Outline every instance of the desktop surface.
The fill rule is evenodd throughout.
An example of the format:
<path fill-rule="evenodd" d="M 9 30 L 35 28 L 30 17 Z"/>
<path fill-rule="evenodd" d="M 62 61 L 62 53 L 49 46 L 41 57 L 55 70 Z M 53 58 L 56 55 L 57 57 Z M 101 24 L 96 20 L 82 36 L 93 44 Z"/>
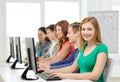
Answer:
<path fill-rule="evenodd" d="M 24 69 L 10 69 L 9 64 L 3 63 L 5 64 L 0 64 L 0 75 L 3 80 L 3 82 L 46 82 L 46 80 L 45 80 L 40 77 L 39 78 L 38 80 L 30 80 L 32 81 L 28 80 L 23 80 L 21 77 L 22 72 L 23 74 Z M 67 79 L 63 79 L 61 80 L 57 80 L 56 82 L 63 82 L 61 81 L 66 82 L 93 82 L 89 80 L 77 80 Z M 49 81 L 51 82 L 55 82 L 56 81 Z"/>

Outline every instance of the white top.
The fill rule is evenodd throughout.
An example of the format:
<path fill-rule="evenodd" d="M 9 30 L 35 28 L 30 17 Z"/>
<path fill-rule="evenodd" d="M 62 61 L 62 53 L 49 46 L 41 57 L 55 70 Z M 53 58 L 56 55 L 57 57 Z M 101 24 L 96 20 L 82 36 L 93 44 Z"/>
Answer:
<path fill-rule="evenodd" d="M 50 55 L 51 59 L 53 55 L 52 56 L 52 52 L 54 48 L 57 43 L 57 41 L 51 41 L 51 43 L 50 47 L 48 51 Z"/>

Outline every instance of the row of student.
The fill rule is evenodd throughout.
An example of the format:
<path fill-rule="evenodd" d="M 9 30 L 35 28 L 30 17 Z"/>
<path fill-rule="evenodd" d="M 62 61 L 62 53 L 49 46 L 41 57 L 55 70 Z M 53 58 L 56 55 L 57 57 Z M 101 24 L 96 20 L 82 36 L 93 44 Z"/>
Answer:
<path fill-rule="evenodd" d="M 73 50 L 73 48 L 71 48 L 73 51 L 70 55 L 69 57 L 62 59 L 59 58 L 63 55 L 65 56 L 66 55 L 62 52 L 63 53 L 59 52 L 60 53 L 62 54 L 60 55 L 56 55 L 56 57 L 55 58 L 51 59 L 52 60 L 48 60 L 43 63 L 43 65 L 47 65 L 47 66 L 51 65 L 51 68 L 50 69 L 60 68 L 65 67 L 71 65 L 72 65 L 72 64 L 76 58 L 79 52 L 79 25 L 80 27 L 79 23 L 74 23 L 67 26 L 69 27 L 67 28 L 73 27 L 75 28 L 70 28 L 74 30 L 74 32 L 72 32 L 76 34 L 72 35 L 71 32 L 70 33 L 68 28 L 68 30 L 67 37 L 69 39 L 69 43 L 73 45 L 73 43 L 76 47 L 77 48 Z M 58 57 L 59 60 L 52 62 L 50 62 L 57 59 Z M 65 48 L 62 49 L 65 50 Z"/>
<path fill-rule="evenodd" d="M 91 80 L 97 82 L 104 82 L 104 75 L 103 75 L 105 67 L 107 66 L 108 62 L 108 49 L 107 47 L 102 41 L 99 24 L 98 23 L 97 19 L 94 17 L 87 17 L 83 19 L 80 24 L 71 24 L 67 26 L 70 26 L 65 29 L 69 28 L 68 29 L 68 33 L 66 32 L 67 34 L 62 36 L 61 38 L 68 36 L 69 40 L 70 41 L 63 39 L 58 39 L 58 41 L 63 41 L 63 45 L 59 48 L 63 49 L 62 51 L 58 52 L 58 54 L 51 60 L 46 61 L 43 63 L 41 65 L 40 69 L 43 70 L 48 73 L 52 73 L 51 76 L 51 77 L 55 77 L 57 76 L 64 79 L 68 78 L 71 79 L 84 79 Z M 58 38 L 59 37 L 62 29 L 62 33 L 65 32 L 65 30 L 63 30 L 62 26 L 56 24 L 56 27 L 55 30 Z M 73 51 L 71 51 L 71 55 L 65 55 L 68 54 L 70 51 L 70 44 L 72 44 L 72 43 L 76 44 L 77 48 Z M 68 66 L 64 64 L 68 64 L 69 62 L 69 65 Z M 70 43 L 68 43 L 66 44 L 67 41 Z M 61 66 L 61 65 L 65 65 L 66 66 Z M 62 53 L 63 51 L 66 53 Z M 66 50 L 68 51 L 64 51 L 65 50 Z M 59 58 L 60 56 L 60 60 Z M 72 64 L 71 62 L 72 60 Z M 76 72 L 77 70 L 77 74 Z M 78 72 L 79 70 L 79 74 Z M 61 30 L 60 29 L 61 27 Z"/>
<path fill-rule="evenodd" d="M 40 64 L 44 62 L 47 62 L 45 63 L 49 62 L 49 64 L 52 63 L 63 60 L 70 56 L 73 51 L 74 51 L 75 47 L 73 43 L 69 42 L 69 40 L 67 36 L 68 31 L 68 27 L 69 23 L 65 20 L 62 20 L 58 22 L 55 25 L 53 24 L 45 28 L 46 27 L 40 27 L 38 30 L 38 36 L 39 42 L 37 42 L 36 47 L 35 47 L 38 59 L 38 64 Z"/>
<path fill-rule="evenodd" d="M 70 56 L 72 52 L 73 52 L 75 48 L 74 44 L 70 42 L 67 36 L 68 31 L 68 27 L 69 23 L 65 20 L 64 20 L 57 22 L 55 25 L 49 26 L 46 28 L 46 32 L 45 34 L 45 29 L 44 27 L 44 31 L 40 29 L 43 27 L 40 28 L 39 27 L 38 33 L 38 37 L 40 42 L 38 44 L 37 42 L 36 51 L 39 57 L 38 58 L 38 63 L 40 64 L 44 62 L 54 63 L 55 62 L 63 60 Z M 42 36 L 43 38 L 42 34 L 44 35 L 46 34 L 46 37 L 45 36 L 43 40 Z M 45 38 L 47 37 L 48 39 L 49 37 L 50 42 Z M 55 38 L 53 39 L 50 38 Z M 43 47 L 42 45 L 43 42 Z M 52 29 L 54 30 L 51 30 Z"/>

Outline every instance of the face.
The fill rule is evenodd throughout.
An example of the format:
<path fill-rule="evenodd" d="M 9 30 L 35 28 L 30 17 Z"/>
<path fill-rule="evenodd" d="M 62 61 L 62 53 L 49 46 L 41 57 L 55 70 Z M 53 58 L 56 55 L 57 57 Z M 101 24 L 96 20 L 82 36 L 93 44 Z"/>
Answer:
<path fill-rule="evenodd" d="M 45 40 L 46 36 L 46 34 L 43 34 L 45 33 L 40 30 L 38 30 L 38 37 L 39 41 L 41 41 Z"/>
<path fill-rule="evenodd" d="M 89 22 L 82 25 L 82 27 L 81 34 L 84 40 L 88 42 L 89 41 L 93 41 L 94 39 L 95 33 L 95 29 L 93 25 Z"/>
<path fill-rule="evenodd" d="M 67 37 L 68 37 L 70 42 L 73 43 L 75 43 L 77 39 L 77 33 L 74 33 L 71 26 L 70 28 L 69 26 Z"/>
<path fill-rule="evenodd" d="M 55 39 L 55 32 L 53 32 L 49 29 L 47 29 L 47 36 L 49 39 L 51 41 Z"/>
<path fill-rule="evenodd" d="M 60 38 L 62 38 L 63 34 L 62 30 L 60 26 L 56 26 L 56 32 L 58 40 Z"/>

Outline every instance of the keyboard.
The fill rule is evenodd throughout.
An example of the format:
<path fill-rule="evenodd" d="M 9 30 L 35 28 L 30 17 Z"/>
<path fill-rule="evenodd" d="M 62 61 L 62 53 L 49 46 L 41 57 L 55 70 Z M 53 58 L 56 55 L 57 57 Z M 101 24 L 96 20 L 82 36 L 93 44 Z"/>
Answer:
<path fill-rule="evenodd" d="M 60 80 L 62 79 L 58 77 L 50 77 L 50 73 L 42 73 L 37 75 L 39 76 L 45 80 L 47 81 Z"/>

